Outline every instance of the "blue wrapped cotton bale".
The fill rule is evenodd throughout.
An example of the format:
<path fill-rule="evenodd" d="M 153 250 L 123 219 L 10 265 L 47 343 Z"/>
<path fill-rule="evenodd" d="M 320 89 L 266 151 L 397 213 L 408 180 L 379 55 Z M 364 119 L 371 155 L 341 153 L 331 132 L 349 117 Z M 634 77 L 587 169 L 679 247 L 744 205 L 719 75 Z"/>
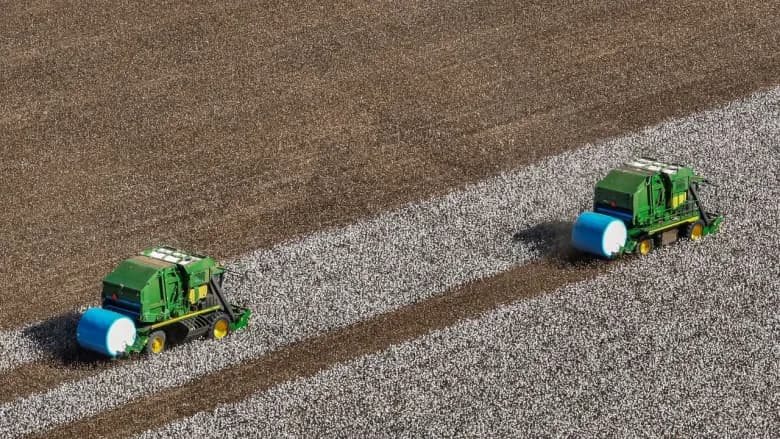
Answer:
<path fill-rule="evenodd" d="M 584 212 L 577 218 L 572 231 L 572 243 L 575 248 L 598 256 L 610 258 L 616 255 L 625 244 L 627 239 L 627 230 L 623 221 L 614 217 L 593 212 Z"/>
<path fill-rule="evenodd" d="M 90 308 L 82 315 L 77 327 L 77 342 L 82 347 L 111 357 L 115 357 L 125 351 L 126 347 L 135 343 L 136 331 L 134 322 L 129 318 L 119 313 L 101 308 Z"/>

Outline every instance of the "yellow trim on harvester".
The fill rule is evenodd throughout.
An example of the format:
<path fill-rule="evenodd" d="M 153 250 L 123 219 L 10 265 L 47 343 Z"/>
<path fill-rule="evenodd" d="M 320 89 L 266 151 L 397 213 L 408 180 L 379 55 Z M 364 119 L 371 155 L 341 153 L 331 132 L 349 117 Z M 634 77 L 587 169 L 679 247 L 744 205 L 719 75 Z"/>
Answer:
<path fill-rule="evenodd" d="M 684 192 L 679 194 L 672 197 L 672 208 L 674 209 L 678 207 L 680 205 L 686 202 L 687 196 L 687 194 L 688 193 Z"/>
<path fill-rule="evenodd" d="M 221 308 L 220 304 L 215 306 L 211 307 L 171 319 L 162 322 L 156 323 L 150 326 L 150 329 L 156 329 L 163 326 L 192 317 L 214 311 Z"/>
<path fill-rule="evenodd" d="M 648 230 L 647 234 L 653 234 L 659 231 L 661 231 L 669 229 L 684 223 L 691 223 L 699 220 L 699 216 L 695 216 L 688 219 L 677 222 L 658 228 L 650 230 Z"/>

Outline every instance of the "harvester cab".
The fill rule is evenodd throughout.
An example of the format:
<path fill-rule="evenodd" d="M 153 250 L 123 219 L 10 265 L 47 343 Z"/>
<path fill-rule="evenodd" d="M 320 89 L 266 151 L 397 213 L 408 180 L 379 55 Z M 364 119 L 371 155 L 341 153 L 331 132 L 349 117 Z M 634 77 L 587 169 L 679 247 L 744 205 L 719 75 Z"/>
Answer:
<path fill-rule="evenodd" d="M 224 337 L 231 331 L 239 330 L 247 325 L 251 313 L 249 309 L 231 304 L 226 299 L 222 290 L 225 269 L 210 257 L 188 253 L 169 247 L 155 247 L 122 262 L 103 279 L 102 304 L 100 308 L 90 308 L 82 315 L 77 328 L 77 340 L 80 346 L 112 357 L 144 350 L 153 353 L 160 353 L 167 345 L 207 335 L 216 339 Z"/>
<path fill-rule="evenodd" d="M 706 179 L 695 174 L 691 167 L 660 162 L 649 158 L 639 158 L 610 171 L 595 187 L 592 212 L 584 212 L 577 219 L 572 230 L 572 243 L 575 248 L 604 258 L 613 258 L 625 253 L 647 254 L 656 246 L 669 244 L 683 237 L 695 240 L 717 231 L 723 219 L 722 215 L 706 210 L 699 197 L 698 190 L 700 184 L 709 183 Z"/>

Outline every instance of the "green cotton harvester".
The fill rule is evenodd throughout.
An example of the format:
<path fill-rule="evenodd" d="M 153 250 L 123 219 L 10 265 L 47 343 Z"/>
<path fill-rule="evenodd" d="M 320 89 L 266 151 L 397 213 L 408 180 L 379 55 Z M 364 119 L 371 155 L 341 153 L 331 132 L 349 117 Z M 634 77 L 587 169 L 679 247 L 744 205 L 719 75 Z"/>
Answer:
<path fill-rule="evenodd" d="M 641 157 L 612 170 L 596 184 L 594 197 L 593 212 L 584 212 L 576 220 L 572 230 L 572 243 L 575 248 L 604 258 L 613 258 L 625 253 L 648 254 L 654 247 L 672 243 L 682 237 L 695 240 L 717 231 L 723 220 L 723 216 L 706 210 L 700 201 L 697 190 L 700 184 L 707 183 L 706 179 L 695 174 L 690 167 L 665 163 Z"/>
<path fill-rule="evenodd" d="M 188 253 L 169 247 L 155 247 L 122 262 L 103 279 L 102 306 L 85 311 L 78 323 L 76 336 L 79 346 L 112 357 L 144 351 L 155 353 L 161 352 L 170 344 L 204 336 L 219 340 L 230 332 L 246 327 L 251 314 L 249 309 L 228 303 L 222 290 L 225 269 L 212 258 Z"/>

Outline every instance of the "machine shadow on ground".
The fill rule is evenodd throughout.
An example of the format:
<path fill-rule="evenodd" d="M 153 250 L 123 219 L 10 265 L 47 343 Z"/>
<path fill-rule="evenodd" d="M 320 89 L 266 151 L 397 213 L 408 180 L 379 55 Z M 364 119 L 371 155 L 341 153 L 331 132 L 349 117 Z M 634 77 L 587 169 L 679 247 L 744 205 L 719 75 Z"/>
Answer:
<path fill-rule="evenodd" d="M 516 232 L 511 239 L 515 242 L 521 243 L 540 253 L 542 257 L 551 261 L 562 267 L 570 267 L 574 268 L 588 266 L 601 262 L 602 260 L 594 256 L 575 249 L 571 244 L 571 235 L 573 223 L 566 221 L 546 221 Z"/>
<path fill-rule="evenodd" d="M 32 325 L 23 330 L 23 334 L 37 345 L 37 348 L 44 352 L 45 356 L 55 361 L 69 366 L 91 368 L 97 366 L 102 366 L 113 361 L 104 356 L 79 347 L 76 341 L 76 331 L 81 312 L 71 311 L 53 317 Z"/>

